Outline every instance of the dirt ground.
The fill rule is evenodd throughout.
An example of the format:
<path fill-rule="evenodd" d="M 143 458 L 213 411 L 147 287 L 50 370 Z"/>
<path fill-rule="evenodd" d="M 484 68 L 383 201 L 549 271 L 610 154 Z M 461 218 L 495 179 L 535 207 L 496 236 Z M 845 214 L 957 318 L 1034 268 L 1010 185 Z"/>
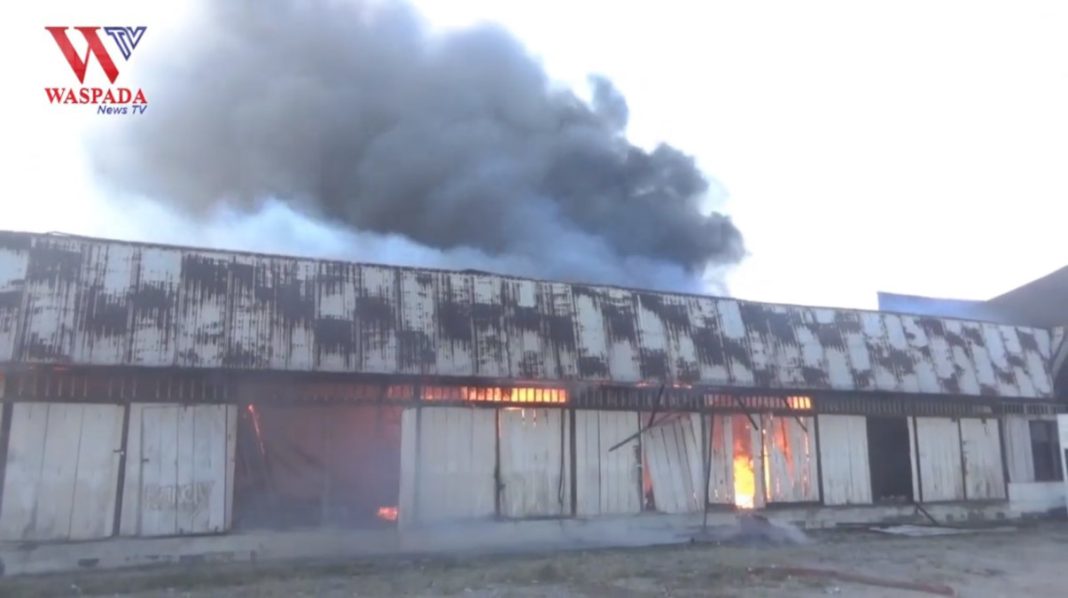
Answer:
<path fill-rule="evenodd" d="M 116 572 L 100 572 L 0 580 L 0 596 L 47 596 L 102 595 L 218 597 L 227 596 L 439 596 L 635 596 L 923 596 L 922 591 L 894 589 L 872 583 L 923 583 L 928 591 L 950 591 L 959 596 L 1068 596 L 1064 579 L 1068 549 L 1068 522 L 1044 522 L 1006 531 L 986 530 L 939 537 L 898 537 L 867 531 L 836 531 L 810 534 L 808 544 L 797 546 L 689 544 L 677 546 L 492 556 L 454 555 L 448 557 L 362 560 L 338 563 L 199 565 Z"/>

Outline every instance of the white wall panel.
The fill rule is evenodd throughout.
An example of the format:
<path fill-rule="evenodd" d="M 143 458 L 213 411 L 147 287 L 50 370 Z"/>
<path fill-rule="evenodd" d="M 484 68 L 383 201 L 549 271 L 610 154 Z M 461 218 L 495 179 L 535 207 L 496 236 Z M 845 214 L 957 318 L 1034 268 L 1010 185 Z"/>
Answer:
<path fill-rule="evenodd" d="M 2 508 L 0 512 L 0 540 L 81 540 L 107 537 L 112 533 L 116 498 L 123 409 L 116 405 L 50 403 L 16 403 L 13 409 Z"/>
<path fill-rule="evenodd" d="M 819 491 L 815 435 L 815 424 L 812 417 L 804 416 L 783 416 L 763 415 L 765 451 L 767 455 L 768 473 L 767 477 L 768 487 L 767 497 L 770 502 L 813 502 L 819 500 Z"/>
<path fill-rule="evenodd" d="M 1031 418 L 1013 415 L 1008 415 L 1003 417 L 1005 447 L 1009 478 L 1010 483 L 1029 483 L 1035 481 L 1033 457 L 1031 442 L 1029 422 Z"/>
<path fill-rule="evenodd" d="M 710 504 L 734 504 L 733 473 L 733 451 L 732 416 L 716 414 L 710 418 L 712 431 L 711 444 L 711 465 L 710 463 L 708 496 Z"/>
<path fill-rule="evenodd" d="M 923 502 L 950 501 L 965 499 L 959 427 L 956 420 L 947 418 L 927 417 L 917 417 L 915 423 L 918 447 L 918 460 Z"/>
<path fill-rule="evenodd" d="M 401 519 L 404 525 L 490 517 L 495 513 L 495 471 L 496 410 L 461 407 L 426 407 L 418 409 L 408 409 L 402 417 Z"/>
<path fill-rule="evenodd" d="M 134 403 L 131 407 L 121 525 L 120 530 L 123 535 L 152 536 L 216 533 L 227 530 L 232 506 L 233 449 L 237 415 L 235 405 L 187 405 Z"/>
<path fill-rule="evenodd" d="M 960 424 L 961 438 L 965 467 L 966 496 L 968 500 L 1006 499 L 1006 491 L 997 419 L 961 419 Z"/>
<path fill-rule="evenodd" d="M 638 513 L 641 509 L 640 471 L 637 450 L 639 444 L 636 434 L 639 428 L 638 414 L 632 412 L 579 410 L 575 412 L 576 426 L 577 514 L 581 516 Z M 610 452 L 611 447 L 632 436 L 629 442 Z"/>
<path fill-rule="evenodd" d="M 500 473 L 500 515 L 515 518 L 568 515 L 571 511 L 570 471 L 571 463 L 568 412 L 560 409 L 530 408 L 499 410 Z"/>
<path fill-rule="evenodd" d="M 656 418 L 664 423 L 656 424 L 642 436 L 642 446 L 652 482 L 657 511 L 668 513 L 678 513 L 697 512 L 702 510 L 704 493 L 701 489 L 704 482 L 701 418 L 699 414 L 685 413 L 660 413 Z"/>
<path fill-rule="evenodd" d="M 834 415 L 818 415 L 819 436 L 824 505 L 867 504 L 872 503 L 872 490 L 870 472 L 866 418 L 862 416 Z"/>

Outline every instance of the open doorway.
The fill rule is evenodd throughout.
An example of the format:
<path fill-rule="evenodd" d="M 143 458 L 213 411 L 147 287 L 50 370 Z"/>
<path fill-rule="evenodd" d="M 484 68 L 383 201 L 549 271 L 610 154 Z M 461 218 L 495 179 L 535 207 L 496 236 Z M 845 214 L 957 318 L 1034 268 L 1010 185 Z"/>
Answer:
<path fill-rule="evenodd" d="M 246 528 L 273 528 L 334 526 L 353 528 L 368 528 L 390 526 L 396 523 L 400 474 L 400 409 L 392 406 L 364 405 L 286 405 L 248 404 L 243 407 L 238 427 L 237 457 L 235 481 L 235 526 Z"/>
<path fill-rule="evenodd" d="M 867 429 L 873 502 L 912 502 L 913 498 L 911 452 L 909 444 L 910 438 L 907 419 L 903 417 L 868 417 L 867 422 Z"/>

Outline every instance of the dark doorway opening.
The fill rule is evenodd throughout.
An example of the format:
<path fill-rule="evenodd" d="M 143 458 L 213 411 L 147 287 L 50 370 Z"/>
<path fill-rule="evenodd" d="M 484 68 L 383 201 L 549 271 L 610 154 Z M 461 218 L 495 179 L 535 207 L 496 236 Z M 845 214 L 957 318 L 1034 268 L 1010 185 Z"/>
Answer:
<path fill-rule="evenodd" d="M 235 470 L 234 527 L 271 529 L 326 526 L 352 528 L 373 528 L 394 525 L 397 519 L 400 472 L 400 408 L 391 406 L 330 404 L 324 405 L 288 405 L 251 404 L 243 406 L 239 420 Z"/>
<path fill-rule="evenodd" d="M 873 500 L 877 502 L 912 502 L 913 498 L 911 453 L 909 443 L 909 435 L 907 419 L 903 417 L 868 417 L 867 422 L 867 429 Z"/>

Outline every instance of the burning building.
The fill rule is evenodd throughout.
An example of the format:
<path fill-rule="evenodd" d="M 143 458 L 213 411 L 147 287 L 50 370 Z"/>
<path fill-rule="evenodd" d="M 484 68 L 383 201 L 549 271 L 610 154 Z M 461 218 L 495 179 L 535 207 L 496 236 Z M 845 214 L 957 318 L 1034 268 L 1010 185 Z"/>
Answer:
<path fill-rule="evenodd" d="M 417 529 L 449 522 L 636 517 L 649 512 L 677 515 L 750 509 L 795 509 L 803 520 L 876 520 L 904 510 L 950 506 L 974 513 L 1013 515 L 1064 504 L 1052 363 L 1065 338 L 1060 330 L 907 314 L 763 304 L 730 299 L 524 279 L 473 272 L 439 271 L 11 232 L 0 234 L 0 484 L 0 541 L 18 542 L 220 533 L 259 528 Z"/>

